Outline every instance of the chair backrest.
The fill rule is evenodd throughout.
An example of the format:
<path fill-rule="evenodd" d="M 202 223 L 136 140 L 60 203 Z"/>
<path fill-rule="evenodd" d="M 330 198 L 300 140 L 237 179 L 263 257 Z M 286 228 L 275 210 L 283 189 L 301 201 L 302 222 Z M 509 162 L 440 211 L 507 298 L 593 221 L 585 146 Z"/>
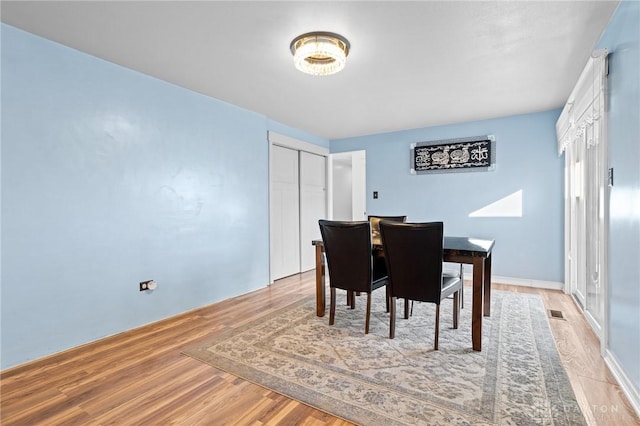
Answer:
<path fill-rule="evenodd" d="M 391 296 L 425 302 L 440 303 L 442 287 L 443 237 L 443 222 L 415 223 L 398 223 L 386 221 L 381 221 L 380 225 L 382 237 L 382 241 L 389 279 Z"/>
<path fill-rule="evenodd" d="M 372 280 L 372 252 L 370 224 L 366 221 L 355 222 L 347 221 L 339 221 L 319 220 L 319 224 L 327 260 L 331 287 L 363 292 L 371 292 Z"/>
<path fill-rule="evenodd" d="M 379 224 L 381 220 L 385 220 L 397 222 L 406 222 L 406 216 L 385 216 L 369 215 L 368 220 L 371 224 L 372 241 L 375 243 L 381 243 L 380 236 L 380 231 Z"/>

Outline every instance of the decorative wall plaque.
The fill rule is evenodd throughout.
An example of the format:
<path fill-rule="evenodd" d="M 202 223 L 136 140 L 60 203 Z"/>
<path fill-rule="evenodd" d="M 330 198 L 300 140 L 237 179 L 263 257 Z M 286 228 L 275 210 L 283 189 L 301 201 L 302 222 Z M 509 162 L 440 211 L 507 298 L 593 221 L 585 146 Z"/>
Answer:
<path fill-rule="evenodd" d="M 486 171 L 493 170 L 495 166 L 495 139 L 493 135 L 470 137 L 417 143 L 411 145 L 411 174 L 418 174 L 452 172 L 479 171 Z"/>

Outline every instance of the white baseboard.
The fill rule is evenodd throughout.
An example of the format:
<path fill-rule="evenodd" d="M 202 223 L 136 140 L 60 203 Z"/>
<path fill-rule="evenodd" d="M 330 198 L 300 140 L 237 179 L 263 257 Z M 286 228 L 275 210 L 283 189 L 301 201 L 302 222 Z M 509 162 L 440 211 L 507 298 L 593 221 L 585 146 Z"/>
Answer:
<path fill-rule="evenodd" d="M 628 377 L 619 364 L 615 356 L 608 350 L 605 350 L 604 359 L 611 372 L 621 388 L 637 415 L 640 417 L 640 390 L 636 388 L 632 381 Z"/>
<path fill-rule="evenodd" d="M 538 288 L 558 290 L 564 290 L 564 283 L 531 279 L 518 278 L 498 276 L 492 275 L 491 280 L 492 283 L 503 284 L 518 286 Z M 465 281 L 470 281 L 472 278 L 472 271 L 465 268 Z"/>
<path fill-rule="evenodd" d="M 538 288 L 560 290 L 564 289 L 564 284 L 559 282 L 546 281 L 540 280 L 508 277 L 496 276 L 491 276 L 491 282 L 494 283 L 507 284 L 517 286 L 531 287 Z"/>

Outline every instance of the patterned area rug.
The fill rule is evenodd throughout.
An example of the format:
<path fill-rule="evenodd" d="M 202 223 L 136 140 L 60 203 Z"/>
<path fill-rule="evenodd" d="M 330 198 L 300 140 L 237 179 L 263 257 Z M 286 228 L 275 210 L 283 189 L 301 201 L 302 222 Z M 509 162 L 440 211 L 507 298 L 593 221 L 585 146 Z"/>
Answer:
<path fill-rule="evenodd" d="M 385 425 L 581 425 L 586 424 L 558 355 L 541 298 L 537 295 L 492 291 L 492 317 L 483 317 L 483 352 L 474 352 L 471 348 L 471 300 L 462 311 L 459 330 L 452 329 L 452 300 L 446 300 L 441 307 L 439 350 L 433 351 L 435 304 L 416 303 L 410 320 L 403 319 L 403 302 L 398 302 L 395 340 L 388 339 L 389 323 L 384 304 L 384 289 L 374 292 L 370 333 L 364 334 L 366 296 L 358 297 L 355 311 L 344 306 L 345 294 L 339 293 L 335 326 L 328 326 L 328 314 L 323 318 L 316 317 L 314 297 L 303 300 L 183 353 L 206 363 L 351 422 L 368 426 Z"/>

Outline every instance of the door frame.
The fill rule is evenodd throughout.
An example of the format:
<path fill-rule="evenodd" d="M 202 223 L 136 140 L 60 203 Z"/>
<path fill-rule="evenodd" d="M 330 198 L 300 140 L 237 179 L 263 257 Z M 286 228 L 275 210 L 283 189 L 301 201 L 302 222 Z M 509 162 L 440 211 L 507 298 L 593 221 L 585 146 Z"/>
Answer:
<path fill-rule="evenodd" d="M 353 171 L 354 160 L 362 162 L 356 168 L 362 172 L 355 175 L 359 178 L 352 180 L 352 191 L 351 195 L 352 201 L 352 215 L 351 220 L 366 220 L 367 214 L 367 200 L 366 157 L 366 150 L 356 150 L 354 151 L 348 151 L 330 154 L 328 164 L 328 212 L 329 218 L 333 219 L 334 205 L 334 182 L 333 175 L 334 161 L 337 159 L 343 159 L 348 158 L 351 162 Z M 355 196 L 356 191 L 358 193 L 356 201 Z M 362 211 L 362 214 L 358 214 L 357 211 Z"/>
<path fill-rule="evenodd" d="M 565 293 L 570 294 L 585 316 L 590 326 L 599 339 L 601 353 L 604 357 L 608 344 L 609 314 L 608 284 L 609 210 L 609 184 L 608 177 L 609 163 L 608 116 L 609 112 L 607 83 L 608 69 L 608 49 L 601 49 L 593 52 L 569 97 L 556 125 L 558 140 L 559 156 L 565 151 L 565 254 Z M 598 323 L 589 310 L 588 289 L 584 302 L 580 303 L 574 293 L 578 280 L 587 267 L 586 250 L 583 256 L 572 251 L 572 246 L 586 247 L 590 242 L 588 237 L 594 229 L 601 236 L 598 248 L 599 267 L 598 276 L 601 286 L 602 302 L 602 317 Z M 588 190 L 596 187 L 599 198 L 597 223 L 589 225 L 586 219 L 584 224 L 576 224 L 576 215 L 581 214 L 570 207 L 578 190 L 581 198 L 586 201 Z M 595 170 L 587 169 L 588 165 L 586 151 L 598 149 Z M 577 149 L 585 153 L 581 167 L 576 170 L 574 163 Z M 587 188 L 587 176 L 596 177 L 596 183 Z M 572 230 L 584 233 L 574 238 Z M 590 137 L 588 132 L 593 132 Z"/>
<path fill-rule="evenodd" d="M 267 138 L 269 145 L 269 196 L 268 210 L 269 224 L 269 285 L 274 283 L 271 267 L 272 245 L 272 225 L 271 221 L 273 208 L 272 203 L 272 173 L 273 169 L 272 158 L 272 150 L 274 145 L 299 151 L 303 151 L 322 156 L 329 157 L 329 148 L 310 143 L 285 135 L 271 131 L 267 131 Z M 327 178 L 328 170 L 325 169 L 325 181 Z M 326 204 L 328 207 L 328 198 Z"/>

